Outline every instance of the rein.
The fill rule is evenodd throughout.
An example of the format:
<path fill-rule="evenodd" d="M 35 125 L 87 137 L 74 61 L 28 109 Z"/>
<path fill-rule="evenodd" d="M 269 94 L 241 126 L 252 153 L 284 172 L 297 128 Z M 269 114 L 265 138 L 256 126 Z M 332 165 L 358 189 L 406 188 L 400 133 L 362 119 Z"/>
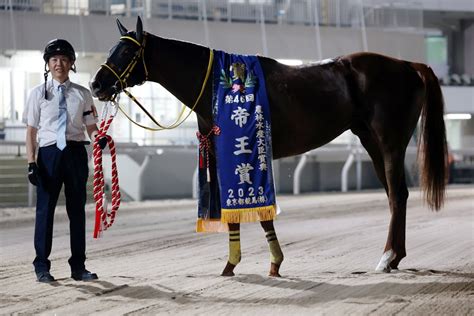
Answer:
<path fill-rule="evenodd" d="M 212 49 L 210 49 L 209 61 L 204 80 L 199 94 L 195 102 L 186 116 L 182 120 L 186 107 L 184 104 L 178 117 L 175 122 L 167 126 L 160 124 L 131 93 L 124 89 L 128 87 L 127 80 L 138 62 L 139 58 L 141 58 L 145 69 L 145 79 L 142 83 L 148 80 L 148 72 L 145 61 L 144 56 L 147 34 L 148 33 L 144 32 L 144 38 L 141 44 L 135 39 L 129 36 L 124 36 L 120 37 L 120 40 L 130 40 L 141 48 L 137 51 L 129 64 L 120 75 L 110 66 L 105 63 L 100 66 L 107 68 L 118 80 L 122 91 L 140 107 L 151 120 L 155 124 L 160 128 L 154 128 L 143 125 L 133 120 L 117 102 L 117 105 L 121 112 L 134 124 L 142 128 L 152 131 L 156 131 L 174 129 L 184 123 L 194 110 L 199 102 L 202 96 L 209 77 L 211 72 L 213 61 L 214 53 Z M 112 99 L 113 102 L 118 94 L 115 94 Z"/>
<path fill-rule="evenodd" d="M 116 213 L 119 207 L 121 198 L 116 163 L 116 150 L 114 142 L 107 132 L 118 109 L 134 124 L 147 130 L 156 131 L 169 129 L 173 129 L 181 125 L 192 113 L 199 102 L 204 92 L 205 87 L 209 78 L 213 63 L 214 51 L 210 50 L 209 60 L 205 78 L 198 96 L 189 113 L 181 120 L 186 108 L 184 105 L 175 122 L 168 126 L 161 125 L 142 105 L 129 91 L 124 89 L 128 86 L 127 82 L 133 70 L 141 58 L 144 66 L 145 74 L 145 81 L 148 81 L 148 72 L 144 57 L 144 53 L 147 33 L 144 31 L 144 38 L 141 44 L 136 40 L 129 36 L 122 36 L 120 40 L 129 40 L 140 47 L 128 65 L 120 75 L 110 66 L 105 63 L 100 66 L 109 70 L 118 80 L 121 90 L 139 106 L 146 114 L 159 128 L 153 128 L 142 125 L 132 119 L 116 101 L 117 93 L 109 100 L 114 105 L 112 114 L 108 115 L 108 105 L 104 105 L 99 131 L 95 139 L 93 147 L 94 167 L 94 199 L 96 203 L 96 214 L 93 238 L 99 238 L 101 232 L 108 229 L 114 222 Z M 105 193 L 105 184 L 102 165 L 102 151 L 97 140 L 106 137 L 110 151 L 112 162 L 112 178 L 111 199 L 112 207 L 110 213 L 107 208 L 108 206 Z"/>

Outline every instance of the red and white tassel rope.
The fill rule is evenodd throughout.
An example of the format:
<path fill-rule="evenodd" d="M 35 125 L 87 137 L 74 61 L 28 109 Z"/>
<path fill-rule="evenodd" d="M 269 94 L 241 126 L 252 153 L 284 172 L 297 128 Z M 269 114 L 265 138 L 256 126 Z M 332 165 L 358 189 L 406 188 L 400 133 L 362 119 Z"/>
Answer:
<path fill-rule="evenodd" d="M 93 145 L 94 171 L 94 179 L 93 183 L 94 187 L 94 199 L 96 203 L 96 212 L 94 232 L 94 238 L 100 237 L 101 232 L 107 230 L 113 223 L 120 204 L 121 197 L 119 185 L 118 174 L 116 164 L 116 148 L 112 137 L 106 134 L 114 117 L 116 112 L 106 119 L 107 113 L 106 107 L 109 105 L 105 105 L 98 134 L 97 134 Z M 106 137 L 110 152 L 112 163 L 111 181 L 112 185 L 111 190 L 111 202 L 112 206 L 110 212 L 107 210 L 108 204 L 106 201 L 105 184 L 102 163 L 102 149 L 100 148 L 99 141 L 102 137 Z"/>
<path fill-rule="evenodd" d="M 204 135 L 202 134 L 198 131 L 196 135 L 199 141 L 199 168 L 206 168 L 207 176 L 207 182 L 210 182 L 210 171 L 209 152 L 212 144 L 210 138 L 212 134 L 217 135 L 221 134 L 220 133 L 220 128 L 216 125 L 211 128 L 212 129 L 208 132 L 209 133 Z"/>

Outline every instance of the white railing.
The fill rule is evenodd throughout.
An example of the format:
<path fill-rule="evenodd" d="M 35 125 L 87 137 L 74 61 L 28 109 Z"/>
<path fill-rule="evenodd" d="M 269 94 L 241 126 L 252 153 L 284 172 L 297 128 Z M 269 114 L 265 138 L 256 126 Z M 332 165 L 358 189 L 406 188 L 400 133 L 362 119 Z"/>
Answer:
<path fill-rule="evenodd" d="M 0 157 L 3 156 L 14 157 L 12 156 L 21 157 L 26 157 L 26 146 L 25 141 L 10 141 L 0 140 Z"/>

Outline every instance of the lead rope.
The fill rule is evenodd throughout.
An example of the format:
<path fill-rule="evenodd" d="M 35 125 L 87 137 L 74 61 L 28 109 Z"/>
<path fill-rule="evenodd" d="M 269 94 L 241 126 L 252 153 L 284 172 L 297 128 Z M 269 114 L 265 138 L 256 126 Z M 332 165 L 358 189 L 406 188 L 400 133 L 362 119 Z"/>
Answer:
<path fill-rule="evenodd" d="M 114 222 L 115 216 L 120 204 L 121 198 L 116 161 L 116 149 L 115 144 L 111 136 L 106 134 L 117 112 L 117 103 L 113 105 L 106 104 L 103 109 L 101 121 L 99 130 L 93 145 L 94 171 L 94 179 L 93 183 L 94 187 L 94 199 L 96 203 L 96 211 L 94 232 L 93 237 L 96 238 L 100 237 L 101 233 L 109 228 Z M 102 163 L 102 155 L 103 151 L 100 147 L 99 140 L 104 137 L 106 137 L 111 157 L 112 164 L 111 181 L 112 185 L 111 190 L 111 202 L 112 206 L 110 212 L 108 210 L 108 205 L 105 192 L 105 184 Z M 108 107 L 112 109 L 110 114 Z"/>

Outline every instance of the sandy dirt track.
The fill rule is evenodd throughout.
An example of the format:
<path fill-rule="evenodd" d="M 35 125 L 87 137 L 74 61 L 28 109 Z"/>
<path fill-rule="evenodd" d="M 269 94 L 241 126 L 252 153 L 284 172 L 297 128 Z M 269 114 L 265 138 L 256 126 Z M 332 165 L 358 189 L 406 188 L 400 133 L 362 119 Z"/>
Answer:
<path fill-rule="evenodd" d="M 219 275 L 227 260 L 228 234 L 196 234 L 194 230 L 196 202 L 192 200 L 162 201 L 124 204 L 113 227 L 99 240 L 92 240 L 93 206 L 89 204 L 87 228 L 88 255 L 87 268 L 99 274 L 100 280 L 92 282 L 76 282 L 71 279 L 67 261 L 69 254 L 68 222 L 63 208 L 57 208 L 51 272 L 59 281 L 50 284 L 37 284 L 31 263 L 34 257 L 33 241 L 34 209 L 0 209 L 0 314 L 27 314 L 68 315 L 75 314 L 140 315 L 144 314 L 197 315 L 276 315 L 354 314 L 474 315 L 474 244 L 473 240 L 474 186 L 449 187 L 447 204 L 440 213 L 431 212 L 421 203 L 419 191 L 412 189 L 408 204 L 407 225 L 407 256 L 396 273 L 378 274 L 373 272 L 381 256 L 387 233 L 389 214 L 385 193 L 381 191 L 343 194 L 324 194 L 277 197 L 283 212 L 274 224 L 285 256 L 281 270 L 282 278 L 268 278 L 269 252 L 264 233 L 259 224 L 245 224 L 241 229 L 242 261 L 235 270 L 236 277 L 223 277 Z"/>

